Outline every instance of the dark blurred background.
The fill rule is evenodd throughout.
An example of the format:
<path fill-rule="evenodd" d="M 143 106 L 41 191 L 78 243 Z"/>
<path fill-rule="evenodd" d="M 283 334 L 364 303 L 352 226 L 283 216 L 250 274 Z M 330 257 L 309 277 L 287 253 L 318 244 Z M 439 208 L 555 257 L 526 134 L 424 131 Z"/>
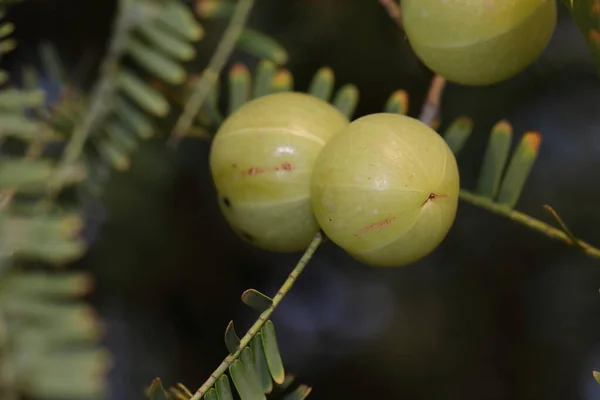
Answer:
<path fill-rule="evenodd" d="M 434 253 L 414 265 L 398 269 L 375 269 L 359 264 L 330 243 L 321 249 L 273 317 L 287 369 L 315 389 L 310 399 L 357 399 L 490 400 L 494 399 L 543 400 L 600 399 L 600 386 L 592 379 L 591 369 L 600 369 L 600 263 L 574 249 L 506 219 L 461 202 L 456 222 L 446 240 Z M 225 325 L 234 318 L 238 332 L 244 332 L 257 315 L 241 303 L 239 295 L 250 286 L 272 295 L 300 256 L 271 254 L 247 247 L 232 234 L 219 213 L 208 167 L 208 142 L 187 139 L 175 155 L 158 140 L 147 143 L 137 155 L 131 171 L 114 174 L 100 203 L 90 205 L 92 249 L 82 264 L 96 275 L 99 284 L 93 299 L 108 327 L 107 345 L 114 351 L 117 360 L 110 378 L 112 400 L 141 399 L 143 388 L 157 375 L 170 384 L 181 381 L 192 389 L 198 387 L 227 354 L 222 340 Z M 574 232 L 586 241 L 600 245 L 600 82 L 582 36 L 561 5 L 558 27 L 548 48 L 535 64 L 510 81 L 482 89 L 449 85 L 443 97 L 442 128 L 459 115 L 467 114 L 475 120 L 475 132 L 459 158 L 463 188 L 474 188 L 490 127 L 500 119 L 509 118 L 517 136 L 527 130 L 541 130 L 543 137 L 541 152 L 517 208 L 545 220 L 542 204 L 554 205 Z M 391 92 L 403 88 L 411 93 L 410 115 L 417 116 L 431 77 L 376 0 L 258 0 L 249 25 L 274 37 L 287 48 L 297 90 L 305 90 L 313 73 L 324 64 L 335 69 L 337 85 L 354 82 L 362 92 L 357 116 L 380 111 Z M 18 48 L 9 63 L 37 62 L 37 45 L 42 38 L 53 41 L 71 68 L 84 56 L 96 61 L 103 53 L 115 6 L 115 0 L 29 0 L 15 8 L 10 18 L 17 24 Z M 221 22 L 203 21 L 206 32 L 196 70 L 201 71 L 225 27 Z M 236 54 L 232 60 L 255 64 L 248 56 Z"/>

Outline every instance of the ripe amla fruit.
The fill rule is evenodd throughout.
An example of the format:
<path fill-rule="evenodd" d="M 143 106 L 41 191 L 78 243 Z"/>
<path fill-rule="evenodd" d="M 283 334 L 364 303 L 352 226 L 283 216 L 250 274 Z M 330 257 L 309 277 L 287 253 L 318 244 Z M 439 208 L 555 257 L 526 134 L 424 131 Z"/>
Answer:
<path fill-rule="evenodd" d="M 361 262 L 374 266 L 403 266 L 417 261 L 435 249 L 446 236 L 455 218 L 459 192 L 459 173 L 454 155 L 442 137 L 436 132 L 420 121 L 403 115 L 380 113 L 362 117 L 354 121 L 344 130 L 335 136 L 325 145 L 315 163 L 311 184 L 311 202 L 316 218 L 325 234 L 335 243 Z"/>
<path fill-rule="evenodd" d="M 511 78 L 535 61 L 545 48 L 551 37 L 556 25 L 557 13 L 555 0 L 402 0 L 402 23 L 411 46 L 418 57 L 433 71 L 450 81 L 466 85 L 489 85 Z"/>
<path fill-rule="evenodd" d="M 244 240 L 262 249 L 278 252 L 291 252 L 305 250 L 319 229 L 311 210 L 309 195 L 310 181 L 314 162 L 324 145 L 339 131 L 349 124 L 348 119 L 332 105 L 311 95 L 293 92 L 283 92 L 260 97 L 243 105 L 226 119 L 214 137 L 209 158 L 211 172 L 218 194 L 220 208 L 231 228 Z"/>

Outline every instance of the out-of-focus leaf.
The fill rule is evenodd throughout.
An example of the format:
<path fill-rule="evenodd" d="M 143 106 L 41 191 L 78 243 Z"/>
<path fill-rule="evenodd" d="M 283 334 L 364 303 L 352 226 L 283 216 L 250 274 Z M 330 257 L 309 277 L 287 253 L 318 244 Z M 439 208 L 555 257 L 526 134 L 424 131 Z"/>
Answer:
<path fill-rule="evenodd" d="M 45 98 L 45 93 L 42 89 L 24 90 L 7 89 L 0 91 L 0 110 L 9 110 L 13 111 L 17 110 L 21 110 L 25 108 L 36 107 L 43 106 Z M 0 122 L 3 124 L 0 126 L 4 127 L 4 122 Z"/>
<path fill-rule="evenodd" d="M 329 101 L 333 92 L 333 88 L 335 80 L 333 72 L 331 68 L 327 67 L 321 67 L 315 74 L 312 79 L 307 92 L 312 95 L 325 101 Z"/>
<path fill-rule="evenodd" d="M 397 90 L 390 96 L 384 107 L 384 111 L 390 113 L 395 113 L 400 114 L 405 116 L 408 111 L 408 102 L 409 100 L 407 92 L 403 90 Z"/>
<path fill-rule="evenodd" d="M 52 43 L 45 41 L 40 44 L 39 49 L 42 61 L 44 67 L 44 71 L 58 83 L 63 84 L 67 81 L 67 75 L 65 72 L 65 68 L 63 64 L 56 48 Z"/>
<path fill-rule="evenodd" d="M 235 10 L 235 3 L 230 0 L 196 0 L 196 12 L 199 17 L 208 19 L 213 18 L 230 18 L 233 14 Z"/>
<path fill-rule="evenodd" d="M 204 31 L 201 25 L 196 20 L 190 9 L 185 6 L 184 3 L 174 0 L 166 0 L 166 3 L 161 11 L 159 16 L 156 21 L 161 24 L 166 28 L 188 40 L 193 41 L 198 41 L 203 37 Z"/>
<path fill-rule="evenodd" d="M 119 116 L 120 122 L 138 134 L 142 138 L 146 139 L 152 137 L 154 134 L 154 129 L 148 117 L 145 115 L 121 96 L 116 96 L 115 108 L 116 114 Z"/>
<path fill-rule="evenodd" d="M 139 65 L 145 69 L 150 73 L 171 84 L 179 84 L 184 82 L 187 74 L 183 68 L 177 63 L 166 57 L 144 44 L 140 41 L 135 39 L 130 39 L 128 43 L 128 50 L 133 59 L 135 59 Z"/>
<path fill-rule="evenodd" d="M 334 98 L 332 102 L 334 106 L 350 119 L 353 115 L 359 100 L 359 93 L 358 89 L 355 85 L 351 84 L 346 84 L 339 89 Z"/>
<path fill-rule="evenodd" d="M 48 181 L 56 171 L 54 162 L 46 159 L 28 160 L 17 158 L 5 158 L 0 161 L 0 189 L 6 189 L 15 188 L 21 191 L 32 191 L 41 190 L 45 188 Z M 66 184 L 72 182 L 80 182 L 85 176 L 85 170 L 82 164 L 76 164 L 65 167 L 61 172 L 61 182 Z"/>
<path fill-rule="evenodd" d="M 230 115 L 249 100 L 251 81 L 250 74 L 245 65 L 238 63 L 231 68 L 229 74 L 229 113 Z"/>
<path fill-rule="evenodd" d="M 296 379 L 296 377 L 295 376 L 291 374 L 287 374 L 284 379 L 284 381 L 280 384 L 278 386 L 280 390 L 284 391 L 288 389 Z"/>
<path fill-rule="evenodd" d="M 135 136 L 136 135 L 119 122 L 115 121 L 111 121 L 105 128 L 106 131 L 109 138 L 116 146 L 124 149 L 125 151 L 130 152 L 134 151 L 138 147 L 138 143 Z"/>
<path fill-rule="evenodd" d="M 459 154 L 470 135 L 472 131 L 473 124 L 470 118 L 464 117 L 459 117 L 453 121 L 449 127 L 444 132 L 443 136 L 449 147 L 456 157 Z"/>
<path fill-rule="evenodd" d="M 139 32 L 156 48 L 168 55 L 182 61 L 189 61 L 195 56 L 196 52 L 194 47 L 177 36 L 173 35 L 165 29 L 152 21 L 152 22 L 139 25 L 138 28 Z"/>
<path fill-rule="evenodd" d="M 282 65 L 288 62 L 288 55 L 285 49 L 274 39 L 260 32 L 246 28 L 240 35 L 237 44 L 238 48 L 260 59 L 266 59 L 277 65 Z"/>
<path fill-rule="evenodd" d="M 493 199 L 497 194 L 508 157 L 510 149 L 512 137 L 512 128 L 508 121 L 499 121 L 492 129 L 484 156 L 482 168 L 480 173 L 476 192 L 480 195 Z"/>
<path fill-rule="evenodd" d="M 100 154 L 105 160 L 109 164 L 114 168 L 119 171 L 123 171 L 129 169 L 131 162 L 129 156 L 119 148 L 115 146 L 112 142 L 103 138 L 101 138 L 94 141 L 97 149 Z"/>
<path fill-rule="evenodd" d="M 147 396 L 148 396 L 150 400 L 169 400 L 169 398 L 167 393 L 164 389 L 161 382 L 160 378 L 155 378 L 150 386 L 147 391 Z"/>
<path fill-rule="evenodd" d="M 37 272 L 15 272 L 4 276 L 0 284 L 2 292 L 0 296 L 21 296 L 29 298 L 51 299 L 52 298 L 68 298 L 77 297 L 88 293 L 92 286 L 92 278 L 87 274 L 77 272 L 59 273 Z"/>
<path fill-rule="evenodd" d="M 0 115 L 0 138 L 12 136 L 26 141 L 30 141 L 39 138 L 43 132 L 44 126 L 40 123 L 27 118 L 21 114 L 4 113 Z"/>
<path fill-rule="evenodd" d="M 273 78 L 275 74 L 275 65 L 270 61 L 266 60 L 262 60 L 259 64 L 255 73 L 254 88 L 252 98 L 256 98 L 261 97 L 267 94 L 272 93 L 272 84 Z"/>
<path fill-rule="evenodd" d="M 12 34 L 15 30 L 15 26 L 13 23 L 9 22 L 5 22 L 0 25 L 0 38 L 4 38 Z"/>
<path fill-rule="evenodd" d="M 4 54 L 8 53 L 12 51 L 16 48 L 17 44 L 16 40 L 12 39 L 8 39 L 0 41 L 0 54 Z"/>
<path fill-rule="evenodd" d="M 31 258 L 45 260 L 58 263 L 71 261 L 82 255 L 86 247 L 84 241 L 76 236 L 82 226 L 81 218 L 76 215 L 57 216 L 53 215 L 45 216 L 27 217 L 3 215 L 0 219 L 0 241 L 3 245 L 2 251 L 11 254 L 15 254 L 25 258 Z"/>
<path fill-rule="evenodd" d="M 44 398 L 57 398 L 69 400 L 104 397 L 107 393 L 106 378 L 111 362 L 111 357 L 105 350 L 94 350 L 66 352 L 36 353 L 31 352 L 26 371 L 21 371 L 26 378 L 22 385 L 24 391 L 30 396 Z M 65 371 L 70 371 L 66 375 Z"/>
<path fill-rule="evenodd" d="M 168 112 L 170 108 L 166 98 L 160 93 L 149 86 L 132 72 L 125 68 L 123 68 L 119 71 L 117 80 L 119 87 L 123 90 L 125 94 L 135 102 L 143 109 L 152 114 L 159 117 L 165 116 Z"/>
<path fill-rule="evenodd" d="M 273 78 L 272 86 L 273 92 L 287 92 L 293 90 L 294 82 L 293 76 L 288 69 L 280 69 Z"/>
<path fill-rule="evenodd" d="M 497 202 L 508 206 L 512 208 L 516 205 L 522 190 L 532 168 L 537 158 L 541 141 L 541 135 L 537 132 L 526 132 L 523 136 L 511 160 L 503 180 L 498 197 Z"/>
<path fill-rule="evenodd" d="M 588 45 L 588 47 L 595 61 L 598 73 L 600 76 L 600 3 L 596 0 L 564 0 L 565 5 L 569 10 L 571 16 L 582 33 Z"/>
<path fill-rule="evenodd" d="M 1 85 L 5 84 L 8 80 L 9 76 L 7 72 L 3 70 L 0 70 L 0 85 Z"/>
<path fill-rule="evenodd" d="M 301 384 L 292 392 L 288 394 L 284 397 L 284 400 L 303 400 L 307 398 L 311 392 L 312 388 L 306 385 Z"/>

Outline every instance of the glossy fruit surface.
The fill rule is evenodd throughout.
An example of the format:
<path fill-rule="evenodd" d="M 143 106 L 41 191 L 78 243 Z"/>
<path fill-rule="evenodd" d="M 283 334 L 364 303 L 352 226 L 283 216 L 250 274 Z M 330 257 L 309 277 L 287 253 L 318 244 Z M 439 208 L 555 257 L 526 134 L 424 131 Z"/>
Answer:
<path fill-rule="evenodd" d="M 311 210 L 309 197 L 310 181 L 314 161 L 326 142 L 349 123 L 346 117 L 329 103 L 307 94 L 292 92 L 285 92 L 260 97 L 245 104 L 228 117 L 215 136 L 210 153 L 210 168 L 218 193 L 220 207 L 228 223 L 238 235 L 246 241 L 262 249 L 280 252 L 291 252 L 304 250 L 319 229 Z"/>
<path fill-rule="evenodd" d="M 450 81 L 467 85 L 487 85 L 499 82 L 513 77 L 535 61 L 544 50 L 552 35 L 556 24 L 557 12 L 555 0 L 402 0 L 402 14 L 403 26 L 411 46 L 419 58 L 432 70 Z"/>
<path fill-rule="evenodd" d="M 455 218 L 459 191 L 459 175 L 454 155 L 439 134 L 418 120 L 401 115 L 380 113 L 369 115 L 355 120 L 344 130 L 329 141 L 322 150 L 315 164 L 311 184 L 311 202 L 316 218 L 325 234 L 334 242 L 360 261 L 375 266 L 402 266 L 417 261 L 435 249 L 447 234 Z"/>

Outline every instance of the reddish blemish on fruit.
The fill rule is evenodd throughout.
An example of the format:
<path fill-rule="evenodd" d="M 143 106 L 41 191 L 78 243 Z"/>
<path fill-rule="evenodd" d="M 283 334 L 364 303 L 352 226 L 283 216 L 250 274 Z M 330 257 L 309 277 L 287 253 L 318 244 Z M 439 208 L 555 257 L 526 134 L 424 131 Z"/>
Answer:
<path fill-rule="evenodd" d="M 266 169 L 254 167 L 248 169 L 243 171 L 242 172 L 243 175 L 258 175 L 266 172 L 273 171 L 291 171 L 295 169 L 294 165 L 288 162 L 285 162 L 281 164 L 271 168 Z M 238 166 L 235 164 L 232 165 L 235 169 Z"/>
<path fill-rule="evenodd" d="M 395 217 L 390 217 L 381 221 L 370 224 L 360 229 L 354 236 L 359 237 L 370 231 L 388 226 L 397 218 Z"/>
<path fill-rule="evenodd" d="M 243 171 L 243 174 L 246 175 L 257 175 L 266 172 L 264 169 L 256 168 L 252 167 L 254 168 L 250 168 L 247 170 Z"/>
<path fill-rule="evenodd" d="M 286 171 L 290 171 L 294 169 L 294 167 L 291 163 L 287 162 L 285 162 L 280 165 L 274 168 L 278 171 L 282 170 Z"/>

